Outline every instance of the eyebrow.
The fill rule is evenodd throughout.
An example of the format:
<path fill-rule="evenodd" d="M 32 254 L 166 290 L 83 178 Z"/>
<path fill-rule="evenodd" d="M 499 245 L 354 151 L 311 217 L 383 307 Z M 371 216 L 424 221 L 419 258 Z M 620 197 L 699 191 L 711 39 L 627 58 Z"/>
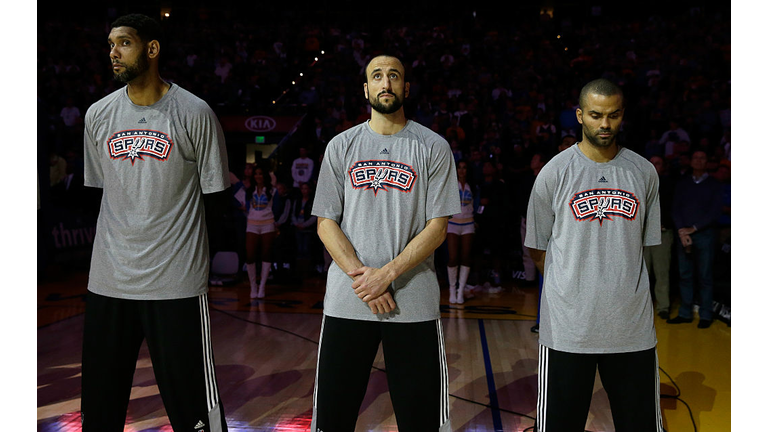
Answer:
<path fill-rule="evenodd" d="M 377 72 L 382 72 L 383 70 L 383 68 L 379 67 L 371 71 L 370 75 L 372 75 L 376 73 Z M 390 70 L 389 68 L 389 72 L 394 72 L 398 74 L 402 74 L 401 73 L 399 70 L 395 68 L 391 68 Z"/>
<path fill-rule="evenodd" d="M 588 112 L 591 114 L 597 114 L 601 115 L 604 113 L 594 110 L 589 110 Z M 624 109 L 622 108 L 616 110 L 615 111 L 608 114 L 609 115 L 615 114 L 618 113 Z"/>
<path fill-rule="evenodd" d="M 133 39 L 131 36 L 127 35 L 116 35 L 115 38 L 117 40 L 129 39 Z M 112 37 L 108 37 L 107 42 L 112 42 Z"/>

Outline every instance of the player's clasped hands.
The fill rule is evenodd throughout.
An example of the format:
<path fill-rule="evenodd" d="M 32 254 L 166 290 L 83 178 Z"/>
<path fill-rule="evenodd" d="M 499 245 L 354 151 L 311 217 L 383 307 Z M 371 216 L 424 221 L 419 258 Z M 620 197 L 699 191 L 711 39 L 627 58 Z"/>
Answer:
<path fill-rule="evenodd" d="M 348 272 L 348 275 L 353 278 L 352 288 L 360 299 L 367 303 L 371 310 L 374 314 L 391 312 L 397 307 L 391 294 L 388 290 L 391 281 L 387 279 L 385 272 L 378 268 L 364 266 Z"/>

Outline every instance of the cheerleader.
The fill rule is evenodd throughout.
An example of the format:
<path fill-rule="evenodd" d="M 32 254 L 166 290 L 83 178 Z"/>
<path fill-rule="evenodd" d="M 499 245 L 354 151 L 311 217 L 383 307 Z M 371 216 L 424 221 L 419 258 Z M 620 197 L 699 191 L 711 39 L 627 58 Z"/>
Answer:
<path fill-rule="evenodd" d="M 274 216 L 272 211 L 273 199 L 277 191 L 272 185 L 271 176 L 262 167 L 256 167 L 253 172 L 253 182 L 246 195 L 249 199 L 248 208 L 248 216 L 246 232 L 246 267 L 251 287 L 250 298 L 264 298 L 266 283 L 272 263 L 272 246 L 276 233 Z M 261 269 L 260 282 L 257 283 L 257 272 L 256 265 L 257 261 L 261 261 Z M 246 201 L 240 203 L 246 206 Z"/>
<path fill-rule="evenodd" d="M 464 292 L 470 269 L 472 248 L 475 230 L 474 214 L 475 208 L 475 202 L 479 197 L 469 182 L 468 170 L 469 166 L 466 161 L 462 160 L 457 163 L 458 190 L 461 202 L 461 213 L 455 215 L 448 221 L 447 234 L 447 241 L 449 254 L 447 270 L 449 283 L 449 303 L 454 304 L 464 304 Z"/>

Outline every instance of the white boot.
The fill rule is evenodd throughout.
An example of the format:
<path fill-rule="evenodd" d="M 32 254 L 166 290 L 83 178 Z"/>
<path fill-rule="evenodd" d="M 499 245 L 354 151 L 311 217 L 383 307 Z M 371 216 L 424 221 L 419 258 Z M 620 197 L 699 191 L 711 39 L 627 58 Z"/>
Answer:
<path fill-rule="evenodd" d="M 256 267 L 255 263 L 246 263 L 246 268 L 250 284 L 250 299 L 257 298 L 257 293 L 258 287 L 257 282 L 257 276 Z"/>
<path fill-rule="evenodd" d="M 457 278 L 458 266 L 448 266 L 447 268 L 449 287 L 449 303 L 452 304 L 456 303 L 456 294 Z"/>
<path fill-rule="evenodd" d="M 470 269 L 470 266 L 460 266 L 457 299 L 457 303 L 462 304 L 464 303 L 464 292 Z"/>
<path fill-rule="evenodd" d="M 266 283 L 271 267 L 271 262 L 262 262 L 262 268 L 260 284 L 259 285 L 257 298 L 265 298 L 265 287 Z"/>

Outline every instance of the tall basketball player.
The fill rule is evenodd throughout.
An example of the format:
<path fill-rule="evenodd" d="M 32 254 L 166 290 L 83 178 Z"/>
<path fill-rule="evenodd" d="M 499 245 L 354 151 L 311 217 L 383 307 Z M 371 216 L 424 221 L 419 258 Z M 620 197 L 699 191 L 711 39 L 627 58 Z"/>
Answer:
<path fill-rule="evenodd" d="M 544 278 L 541 302 L 537 431 L 544 432 L 584 430 L 597 370 L 608 395 L 616 431 L 662 431 L 659 398 L 659 384 L 655 333 L 648 275 L 643 260 L 643 247 L 659 244 L 661 239 L 657 172 L 650 162 L 616 142 L 624 114 L 624 97 L 620 88 L 609 80 L 599 79 L 585 85 L 581 91 L 577 119 L 582 125 L 582 140 L 551 159 L 536 178 L 529 201 L 525 243 Z"/>
<path fill-rule="evenodd" d="M 143 340 L 147 342 L 159 390 L 174 431 L 227 431 L 218 393 L 211 342 L 207 298 L 209 261 L 208 244 L 202 194 L 212 194 L 230 187 L 224 136 L 216 116 L 205 102 L 175 84 L 168 83 L 160 77 L 158 64 L 162 38 L 159 23 L 143 15 L 128 15 L 115 20 L 108 38 L 114 79 L 127 85 L 90 106 L 85 118 L 85 185 L 104 189 L 91 263 L 85 319 L 82 376 L 82 431 L 123 431 L 138 352 Z"/>
<path fill-rule="evenodd" d="M 328 275 L 314 396 L 312 431 L 354 431 L 359 409 L 365 394 L 372 364 L 380 344 L 383 348 L 391 397 L 399 431 L 451 431 L 448 410 L 448 376 L 439 308 L 440 294 L 432 253 L 445 240 L 448 217 L 460 212 L 455 166 L 449 145 L 442 137 L 405 117 L 403 103 L 409 91 L 402 62 L 394 56 L 377 56 L 365 68 L 364 94 L 372 107 L 371 119 L 336 136 L 328 144 L 320 171 L 313 214 L 318 216 L 318 234 L 333 259 Z"/>

